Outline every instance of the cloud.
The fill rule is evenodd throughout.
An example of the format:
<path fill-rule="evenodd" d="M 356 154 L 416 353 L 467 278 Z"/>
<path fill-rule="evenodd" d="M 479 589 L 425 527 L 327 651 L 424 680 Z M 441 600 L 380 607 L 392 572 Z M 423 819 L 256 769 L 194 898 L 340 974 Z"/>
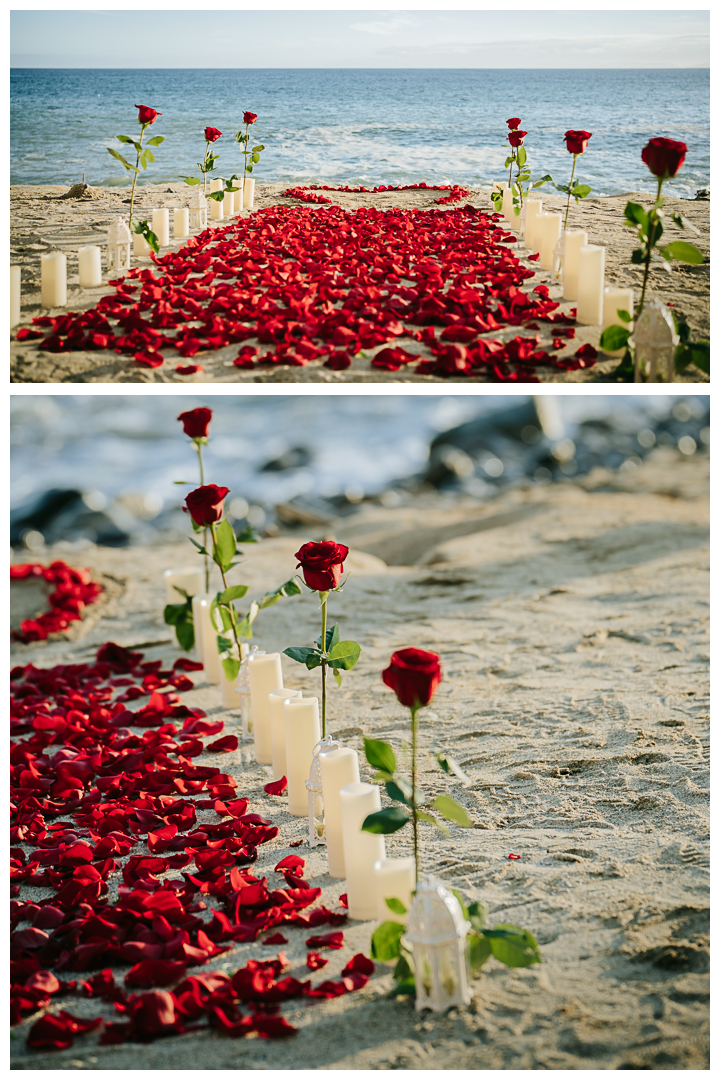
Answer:
<path fill-rule="evenodd" d="M 371 34 L 388 36 L 398 33 L 402 28 L 415 25 L 412 20 L 404 19 L 395 19 L 388 22 L 377 21 L 368 23 L 359 23 L 351 24 L 351 29 L 357 31 Z"/>

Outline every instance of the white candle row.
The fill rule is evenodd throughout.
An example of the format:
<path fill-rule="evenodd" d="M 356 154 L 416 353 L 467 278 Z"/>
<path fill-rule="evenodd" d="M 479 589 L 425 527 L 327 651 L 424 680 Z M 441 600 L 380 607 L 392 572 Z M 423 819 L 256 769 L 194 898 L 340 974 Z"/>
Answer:
<path fill-rule="evenodd" d="M 243 185 L 243 179 L 234 182 L 240 189 L 234 192 L 226 191 L 222 202 L 210 198 L 211 219 L 220 220 L 239 214 L 242 208 L 253 208 L 254 194 L 255 179 L 247 177 Z M 218 192 L 224 189 L 224 180 L 217 178 L 211 181 L 211 193 Z"/>

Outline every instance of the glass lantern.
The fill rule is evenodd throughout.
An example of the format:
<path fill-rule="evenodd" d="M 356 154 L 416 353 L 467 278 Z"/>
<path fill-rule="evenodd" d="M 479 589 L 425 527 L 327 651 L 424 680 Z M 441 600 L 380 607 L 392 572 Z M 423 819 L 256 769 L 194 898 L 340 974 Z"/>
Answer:
<path fill-rule="evenodd" d="M 404 940 L 411 944 L 415 971 L 416 1011 L 428 1009 L 442 1013 L 451 1007 L 468 1003 L 471 995 L 468 981 L 466 951 L 466 939 L 470 924 L 464 917 L 460 903 L 450 890 L 435 878 L 431 877 L 419 882 L 409 913 Z"/>
<path fill-rule="evenodd" d="M 656 299 L 651 299 L 646 303 L 640 316 L 636 319 L 633 333 L 628 342 L 634 351 L 635 361 L 635 382 L 674 382 L 674 358 L 679 339 L 670 311 Z"/>
<path fill-rule="evenodd" d="M 524 200 L 520 212 L 518 219 L 517 217 L 518 231 L 518 237 L 524 239 L 526 222 L 526 200 Z"/>
<path fill-rule="evenodd" d="M 235 690 L 240 696 L 240 706 L 242 726 L 242 738 L 247 740 L 253 737 L 253 728 L 251 708 L 251 696 L 248 661 L 251 656 L 261 655 L 265 652 L 256 646 L 252 646 L 244 656 L 240 665 L 238 680 Z"/>
<path fill-rule="evenodd" d="M 305 784 L 308 794 L 308 810 L 309 844 L 311 848 L 326 844 L 324 824 L 324 808 L 322 798 L 322 782 L 320 760 L 321 754 L 335 748 L 339 748 L 340 744 L 328 734 L 319 741 L 313 749 L 313 760 L 309 777 Z"/>
<path fill-rule="evenodd" d="M 566 245 L 566 232 L 563 228 L 560 232 L 558 240 L 553 252 L 553 257 L 552 280 L 556 282 L 562 281 L 563 276 Z"/>
<path fill-rule="evenodd" d="M 199 187 L 195 187 L 189 203 L 190 217 L 190 227 L 193 229 L 203 230 L 207 227 L 208 219 L 208 204 L 207 200 Z"/>
<path fill-rule="evenodd" d="M 124 219 L 120 217 L 111 224 L 107 236 L 107 267 L 109 272 L 120 272 L 130 269 L 132 237 L 129 229 Z"/>

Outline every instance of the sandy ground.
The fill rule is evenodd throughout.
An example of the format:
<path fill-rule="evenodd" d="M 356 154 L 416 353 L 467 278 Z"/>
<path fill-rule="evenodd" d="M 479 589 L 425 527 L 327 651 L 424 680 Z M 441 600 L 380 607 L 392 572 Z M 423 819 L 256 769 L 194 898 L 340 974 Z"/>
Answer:
<path fill-rule="evenodd" d="M 513 972 L 491 960 L 475 981 L 471 1005 L 446 1015 L 416 1014 L 409 1000 L 387 1000 L 390 972 L 382 965 L 365 989 L 330 1002 L 284 1006 L 283 1013 L 302 1030 L 292 1041 L 231 1040 L 209 1033 L 101 1049 L 92 1033 L 63 1053 L 29 1054 L 24 1043 L 27 1020 L 12 1043 L 15 1069 L 170 1069 L 189 1063 L 203 1069 L 708 1069 L 708 1055 L 708 603 L 708 460 L 661 447 L 635 470 L 595 472 L 577 481 L 514 489 L 486 502 L 429 496 L 406 508 L 367 508 L 337 523 L 336 538 L 350 546 L 352 576 L 343 594 L 331 598 L 331 617 L 364 648 L 361 661 L 330 699 L 331 730 L 344 743 L 360 748 L 363 732 L 402 745 L 408 720 L 378 676 L 391 651 L 406 644 L 437 650 L 443 658 L 444 680 L 431 707 L 421 714 L 423 785 L 432 796 L 447 790 L 465 805 L 476 826 L 439 839 L 421 825 L 424 867 L 490 907 L 490 923 L 516 922 L 538 935 L 544 964 Z M 44 665 L 87 658 L 108 638 L 169 662 L 178 654 L 162 621 L 161 569 L 188 561 L 189 546 L 115 550 L 64 545 L 39 553 L 42 560 L 56 556 L 114 577 L 122 589 L 75 641 L 15 647 L 13 661 Z M 260 849 L 258 869 L 267 873 L 303 834 L 303 820 L 287 815 L 284 800 L 264 796 L 271 769 L 255 764 L 251 743 L 218 762 L 237 776 L 239 793 L 281 827 L 279 837 Z M 279 650 L 315 637 L 316 601 L 307 595 L 261 613 L 256 644 Z M 312 537 L 302 532 L 261 542 L 235 574 L 258 594 L 292 574 L 298 544 Z M 345 884 L 328 876 L 324 851 L 301 846 L 308 878 L 334 906 Z M 348 921 L 345 944 L 322 973 L 332 979 L 355 951 L 368 952 L 373 923 Z M 468 789 L 433 768 L 432 743 L 455 754 L 473 781 Z M 222 713 L 218 691 L 198 679 L 185 699 L 236 725 L 237 715 Z M 293 975 L 303 973 L 306 931 L 286 930 Z M 263 950 L 258 944 L 237 946 L 215 966 L 230 971 Z M 315 693 L 318 676 L 286 661 L 286 682 Z M 111 1008 L 86 999 L 60 1003 L 79 1015 L 110 1015 Z M 406 853 L 411 837 L 403 832 L 388 839 L 388 854 Z"/>
<path fill-rule="evenodd" d="M 231 382 L 410 383 L 485 382 L 484 376 L 451 380 L 405 372 L 392 373 L 370 367 L 376 349 L 355 361 L 348 371 L 332 372 L 318 360 L 302 368 L 280 365 L 261 370 L 233 368 L 237 344 L 196 356 L 206 371 L 189 377 L 176 374 L 173 361 L 161 369 L 139 369 L 132 360 L 109 351 L 60 354 L 45 353 L 36 342 L 16 342 L 14 330 L 11 335 L 11 380 L 17 382 Z M 22 265 L 22 326 L 39 314 L 61 314 L 61 309 L 48 312 L 40 307 L 40 255 L 54 249 L 68 253 L 68 310 L 86 310 L 111 289 L 80 289 L 77 274 L 77 249 L 84 244 L 105 244 L 107 228 L 119 215 L 128 213 L 129 188 L 96 188 L 81 200 L 62 200 L 66 187 L 15 186 L 11 188 L 11 262 Z M 651 290 L 687 319 L 696 338 L 707 338 L 710 332 L 709 265 L 709 202 L 671 199 L 667 199 L 667 239 L 689 238 L 704 252 L 707 262 L 699 267 L 676 263 L 670 274 L 660 268 L 652 271 Z M 627 193 L 619 196 L 586 200 L 572 209 L 568 227 L 586 229 L 590 243 L 606 246 L 606 283 L 633 288 L 638 303 L 643 270 L 630 264 L 634 235 L 622 225 L 624 207 L 629 198 L 649 207 L 654 199 L 650 194 Z M 364 194 L 322 193 L 346 209 L 360 206 L 433 208 L 438 191 Z M 137 214 L 143 218 L 155 207 L 188 205 L 191 191 L 185 184 L 139 187 Z M 550 368 L 537 368 L 542 382 L 592 382 L 608 380 L 619 361 L 606 358 L 587 371 L 563 372 Z M 257 183 L 255 209 L 276 205 L 306 205 L 281 197 L 286 184 Z M 577 335 L 558 356 L 573 354 L 582 343 L 598 344 L 600 328 L 578 326 Z M 562 299 L 562 286 L 551 283 L 549 272 L 538 270 L 526 287 L 549 283 L 551 299 Z M 565 205 L 562 196 L 545 187 L 538 191 L 544 209 L 559 210 Z M 699 236 L 683 234 L 670 220 L 671 211 L 681 212 L 700 232 Z M 488 189 L 471 189 L 470 204 L 492 210 Z M 707 377 L 693 367 L 680 381 L 707 382 Z M 551 344 L 552 327 L 543 330 L 543 344 Z M 519 328 L 509 327 L 499 338 L 514 337 Z M 133 265 L 151 266 L 150 259 L 137 259 Z M 561 309 L 567 311 L 575 304 L 564 302 Z M 170 249 L 176 250 L 183 242 L 172 242 Z"/>

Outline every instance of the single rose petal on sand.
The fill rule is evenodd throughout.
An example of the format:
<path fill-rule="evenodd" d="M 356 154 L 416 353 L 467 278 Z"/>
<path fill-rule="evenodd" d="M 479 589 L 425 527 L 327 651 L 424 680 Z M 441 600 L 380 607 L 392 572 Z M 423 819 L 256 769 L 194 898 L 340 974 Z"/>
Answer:
<path fill-rule="evenodd" d="M 174 369 L 177 373 L 183 376 L 189 376 L 197 373 L 204 372 L 205 368 L 201 365 L 179 365 Z"/>
<path fill-rule="evenodd" d="M 306 963 L 307 967 L 311 970 L 318 970 L 327 965 L 328 961 L 327 959 L 322 957 L 318 952 L 311 952 L 307 954 Z"/>
<path fill-rule="evenodd" d="M 264 785 L 264 791 L 268 794 L 276 796 L 281 796 L 287 791 L 287 779 L 284 775 L 281 779 Z"/>
<path fill-rule="evenodd" d="M 318 935 L 308 938 L 305 943 L 308 948 L 322 948 L 339 949 L 343 947 L 344 935 L 342 931 L 337 931 L 322 935 Z"/>

